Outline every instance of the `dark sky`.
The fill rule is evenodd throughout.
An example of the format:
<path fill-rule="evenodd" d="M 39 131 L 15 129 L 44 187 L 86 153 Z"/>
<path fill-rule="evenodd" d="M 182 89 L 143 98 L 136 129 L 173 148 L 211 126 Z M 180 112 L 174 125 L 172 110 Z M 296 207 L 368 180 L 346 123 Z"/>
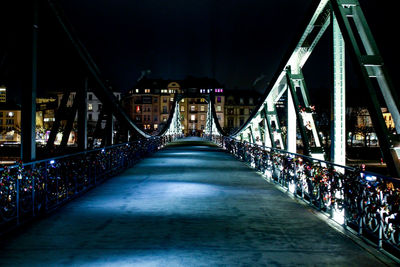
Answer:
<path fill-rule="evenodd" d="M 151 70 L 151 78 L 181 79 L 188 75 L 214 77 L 228 88 L 248 89 L 259 76 L 264 75 L 262 87 L 271 79 L 290 44 L 296 35 L 313 0 L 282 0 L 276 1 L 256 0 L 96 0 L 59 0 L 67 17 L 75 29 L 79 37 L 90 53 L 101 70 L 104 78 L 117 88 L 123 91 L 133 86 L 143 70 Z M 365 13 L 389 71 L 394 79 L 395 85 L 399 84 L 396 74 L 397 68 L 396 62 L 400 59 L 394 37 L 398 30 L 397 10 L 390 5 L 395 1 L 383 0 L 359 0 Z M 42 38 L 40 63 L 51 67 L 52 72 L 42 71 L 42 80 L 64 73 L 58 80 L 67 80 L 75 74 L 62 70 L 61 63 L 76 60 L 68 53 L 63 52 L 68 43 L 54 20 L 42 21 L 41 30 Z M 304 72 L 309 88 L 329 87 L 331 83 L 331 32 L 327 32 L 305 66 Z M 66 63 L 64 68 L 75 69 L 75 64 Z M 393 32 L 387 33 L 387 28 Z"/>
<path fill-rule="evenodd" d="M 62 0 L 61 2 L 68 17 L 100 67 L 113 83 L 122 89 L 130 88 L 140 75 L 140 71 L 150 69 L 153 77 L 179 79 L 189 75 L 212 77 L 215 69 L 215 77 L 228 88 L 248 88 L 261 75 L 265 75 L 267 81 L 271 78 L 296 33 L 312 1 L 308 0 L 281 0 L 277 1 L 255 0 L 123 0 L 114 1 L 107 0 Z M 389 65 L 391 73 L 395 73 L 392 53 L 396 52 L 392 34 L 382 34 L 387 27 L 394 29 L 393 25 L 399 25 L 393 11 L 388 4 L 394 1 L 362 0 L 360 1 L 384 57 Z M 322 62 L 331 61 L 329 46 L 330 36 L 326 36 L 324 42 L 310 59 L 310 71 L 321 69 L 317 65 Z M 330 78 L 330 72 L 309 79 L 312 87 L 327 86 L 326 80 Z"/>

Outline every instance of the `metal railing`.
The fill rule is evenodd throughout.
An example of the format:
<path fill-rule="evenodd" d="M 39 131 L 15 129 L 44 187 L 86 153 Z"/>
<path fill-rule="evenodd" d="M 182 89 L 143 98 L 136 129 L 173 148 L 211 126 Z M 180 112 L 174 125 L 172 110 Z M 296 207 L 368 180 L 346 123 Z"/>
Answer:
<path fill-rule="evenodd" d="M 213 137 L 213 140 L 237 158 L 246 162 L 266 176 L 269 181 L 279 184 L 291 194 L 326 214 L 332 219 L 349 230 L 351 229 L 360 236 L 374 243 L 380 249 L 384 249 L 394 256 L 399 257 L 400 247 L 400 179 L 388 177 L 354 168 L 339 165 L 302 155 L 281 150 L 240 141 L 227 137 Z"/>
<path fill-rule="evenodd" d="M 26 221 L 52 210 L 74 198 L 108 178 L 114 176 L 131 167 L 144 157 L 162 148 L 167 143 L 173 140 L 174 136 L 162 136 L 92 150 L 43 160 L 0 168 L 0 234 L 5 233 Z"/>

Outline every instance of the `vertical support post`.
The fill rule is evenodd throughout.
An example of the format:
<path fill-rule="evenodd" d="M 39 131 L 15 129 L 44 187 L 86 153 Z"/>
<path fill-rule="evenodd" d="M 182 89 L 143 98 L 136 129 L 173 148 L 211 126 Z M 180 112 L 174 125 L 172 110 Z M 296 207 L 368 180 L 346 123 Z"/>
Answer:
<path fill-rule="evenodd" d="M 114 127 L 113 114 L 111 110 L 108 110 L 107 113 L 106 125 L 105 130 L 105 146 L 108 146 L 113 145 Z"/>
<path fill-rule="evenodd" d="M 78 149 L 81 150 L 86 150 L 87 148 L 87 106 L 88 106 L 87 102 L 88 82 L 88 78 L 85 78 L 85 82 L 84 87 L 81 93 L 81 99 L 79 99 L 78 112 Z"/>
<path fill-rule="evenodd" d="M 346 153 L 346 133 L 345 122 L 346 118 L 345 109 L 345 71 L 345 45 L 343 37 L 335 15 L 332 13 L 333 27 L 333 65 L 334 69 L 333 78 L 334 82 L 333 89 L 333 123 L 332 154 L 331 159 L 335 164 L 345 165 L 346 163 L 345 157 Z"/>
<path fill-rule="evenodd" d="M 296 136 L 297 132 L 296 127 L 297 122 L 296 113 L 292 96 L 291 91 L 292 90 L 287 89 L 287 151 L 292 153 L 296 153 L 297 152 L 296 145 Z"/>
<path fill-rule="evenodd" d="M 37 64 L 38 42 L 38 0 L 33 0 L 33 17 L 31 27 L 32 25 L 32 48 L 31 53 L 32 57 L 31 74 L 31 80 L 30 84 L 24 83 L 23 88 L 23 99 L 21 111 L 21 158 L 23 162 L 28 162 L 36 160 L 36 104 L 37 82 Z"/>

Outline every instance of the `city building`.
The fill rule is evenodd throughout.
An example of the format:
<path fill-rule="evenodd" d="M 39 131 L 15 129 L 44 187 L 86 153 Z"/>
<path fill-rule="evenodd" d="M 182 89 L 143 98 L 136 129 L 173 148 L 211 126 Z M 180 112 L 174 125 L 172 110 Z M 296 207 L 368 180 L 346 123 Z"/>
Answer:
<path fill-rule="evenodd" d="M 133 89 L 129 90 L 122 100 L 125 110 L 138 127 L 147 132 L 151 133 L 155 133 L 165 125 L 168 120 L 169 114 L 173 106 L 175 93 L 181 93 L 181 85 L 177 82 L 167 81 L 160 79 L 142 79 L 135 85 Z"/>
<path fill-rule="evenodd" d="M 0 103 L 6 103 L 7 101 L 7 90 L 5 86 L 4 85 L 0 85 Z"/>
<path fill-rule="evenodd" d="M 208 106 L 208 100 L 211 93 L 215 98 L 215 105 L 218 118 L 221 125 L 224 124 L 224 101 L 223 89 L 214 79 L 190 77 L 184 80 L 173 81 L 158 79 L 141 79 L 124 97 L 123 102 L 126 110 L 137 126 L 150 133 L 155 133 L 164 127 L 166 124 L 174 104 L 174 99 L 177 94 L 183 97 L 179 103 L 179 110 L 181 118 L 182 127 L 185 135 L 194 135 L 201 136 L 204 131 L 206 123 Z"/>
<path fill-rule="evenodd" d="M 0 103 L 0 143 L 9 142 L 20 142 L 21 135 L 21 108 L 19 105 L 11 103 Z"/>
<path fill-rule="evenodd" d="M 228 133 L 232 133 L 233 132 L 246 122 L 249 117 L 256 106 L 261 96 L 261 94 L 254 90 L 232 90 L 225 93 L 225 97 L 224 114 L 225 112 L 224 123 L 220 126 L 224 125 L 223 129 Z"/>

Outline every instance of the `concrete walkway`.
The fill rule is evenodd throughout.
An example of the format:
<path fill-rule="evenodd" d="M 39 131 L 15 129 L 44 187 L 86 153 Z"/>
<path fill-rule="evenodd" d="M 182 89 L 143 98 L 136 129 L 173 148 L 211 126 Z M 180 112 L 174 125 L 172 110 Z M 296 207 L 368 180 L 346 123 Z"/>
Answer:
<path fill-rule="evenodd" d="M 185 146 L 172 146 L 153 155 L 121 175 L 110 180 L 65 206 L 47 218 L 35 223 L 10 240 L 3 240 L 0 249 L 0 265 L 7 266 L 206 266 L 383 266 L 382 262 L 344 235 L 334 230 L 309 210 L 262 179 L 260 175 L 218 148 L 205 146 L 194 137 L 178 144 Z"/>

